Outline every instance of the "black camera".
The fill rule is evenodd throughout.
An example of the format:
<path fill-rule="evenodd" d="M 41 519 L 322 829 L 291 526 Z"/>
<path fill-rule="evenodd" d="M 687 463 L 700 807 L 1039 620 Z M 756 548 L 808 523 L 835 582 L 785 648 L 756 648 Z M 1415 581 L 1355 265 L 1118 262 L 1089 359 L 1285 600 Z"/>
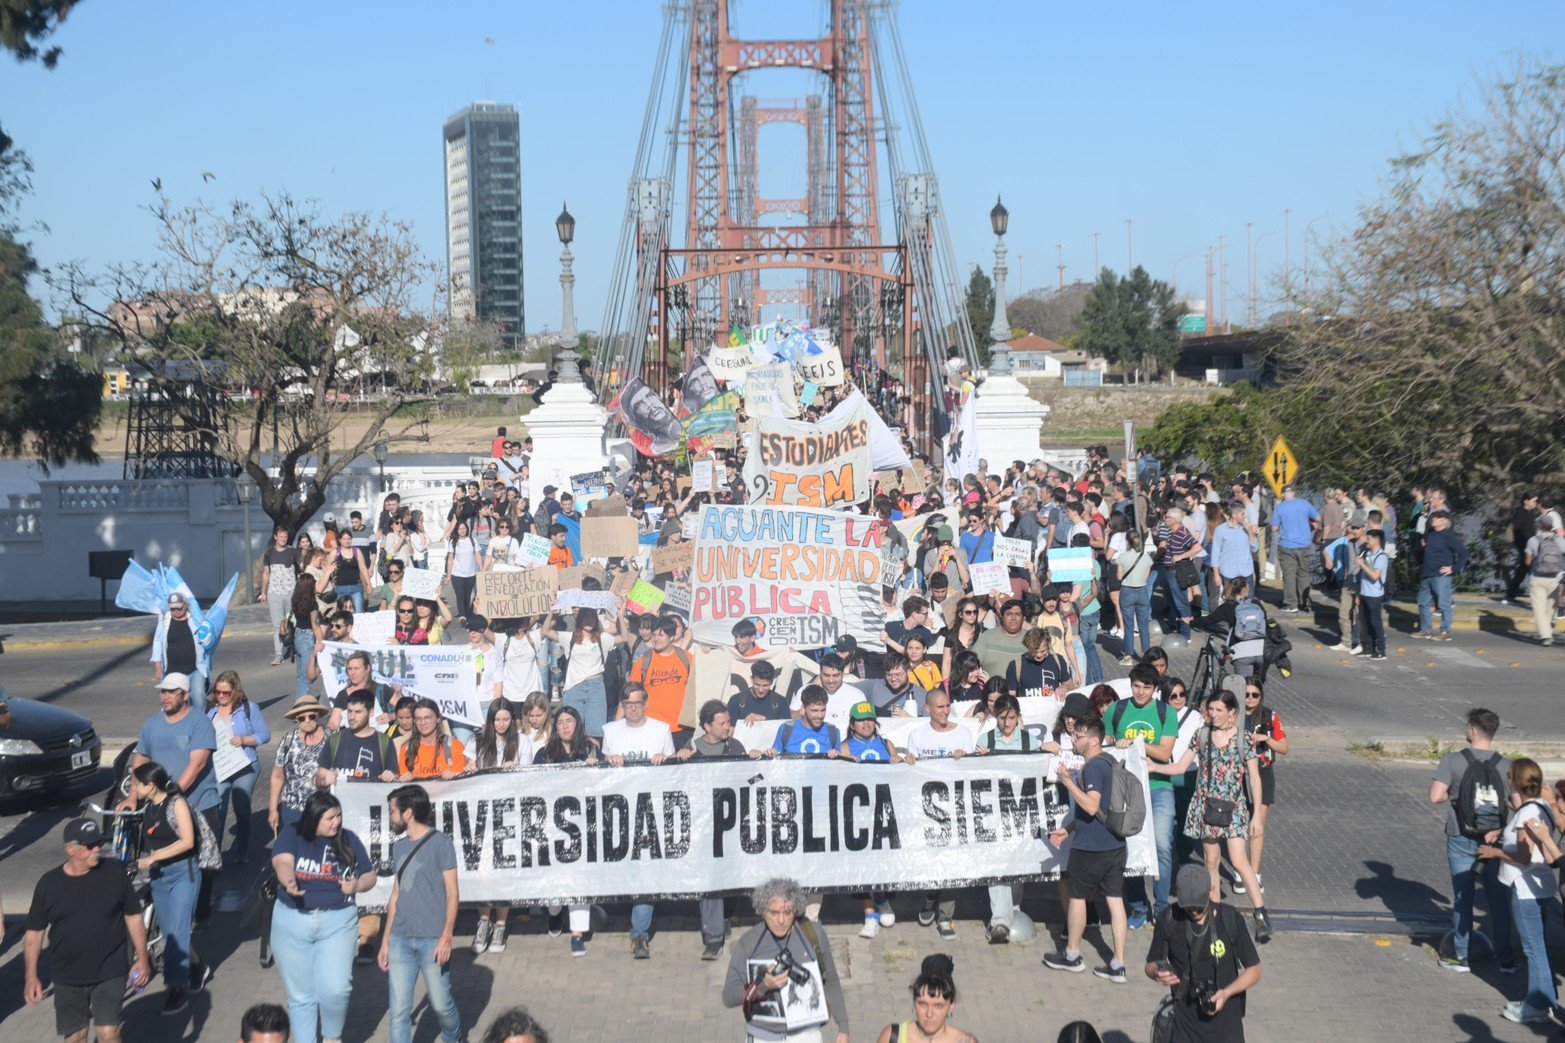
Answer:
<path fill-rule="evenodd" d="M 798 964 L 790 952 L 785 949 L 779 952 L 772 969 L 772 973 L 786 973 L 795 985 L 803 986 L 809 982 L 809 972 Z"/>
<path fill-rule="evenodd" d="M 1207 980 L 1192 982 L 1190 989 L 1190 995 L 1201 1012 L 1209 1016 L 1216 1014 L 1216 995 L 1219 988 L 1215 981 Z"/>

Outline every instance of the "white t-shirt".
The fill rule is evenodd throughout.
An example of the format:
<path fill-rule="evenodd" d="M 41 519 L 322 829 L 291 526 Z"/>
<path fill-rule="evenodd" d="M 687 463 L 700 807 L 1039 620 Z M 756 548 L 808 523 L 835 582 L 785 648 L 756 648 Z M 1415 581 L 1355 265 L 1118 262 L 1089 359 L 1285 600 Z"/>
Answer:
<path fill-rule="evenodd" d="M 602 752 L 604 756 L 622 756 L 628 761 L 648 761 L 653 756 L 659 754 L 671 756 L 674 752 L 670 729 L 667 723 L 648 717 L 640 727 L 633 728 L 623 720 L 609 721 L 604 726 Z"/>
<path fill-rule="evenodd" d="M 516 726 L 520 722 L 513 722 L 513 727 L 517 728 L 517 758 L 513 764 L 505 765 L 506 768 L 518 768 L 528 766 L 533 763 L 536 751 L 535 745 L 524 729 Z M 477 768 L 477 736 L 470 742 L 467 749 L 469 768 Z M 505 754 L 505 742 L 503 736 L 496 741 L 498 758 L 503 758 Z"/>
<path fill-rule="evenodd" d="M 614 647 L 617 639 L 607 634 L 601 634 L 598 643 L 587 641 L 579 643 L 573 641 L 566 646 L 568 657 L 564 687 L 568 689 L 583 681 L 603 676 L 607 656 Z"/>
<path fill-rule="evenodd" d="M 514 564 L 513 558 L 517 551 L 519 545 L 517 540 L 510 536 L 492 538 L 489 544 L 488 553 L 494 564 Z"/>
<path fill-rule="evenodd" d="M 535 627 L 532 631 L 502 638 L 499 646 L 503 664 L 504 692 L 506 697 L 519 702 L 532 692 L 545 690 L 545 684 L 538 657 L 543 644 L 540 628 Z"/>
<path fill-rule="evenodd" d="M 1552 869 L 1544 860 L 1541 850 L 1533 844 L 1531 855 L 1531 865 L 1525 869 L 1503 860 L 1499 868 L 1499 882 L 1512 888 L 1517 897 L 1536 900 L 1550 897 L 1556 893 L 1558 884 Z M 1519 853 L 1517 837 L 1524 823 L 1545 816 L 1541 802 L 1534 800 L 1526 803 L 1511 816 L 1502 833 L 1501 845 L 1508 854 L 1514 855 Z"/>
<path fill-rule="evenodd" d="M 835 693 L 828 693 L 828 701 L 825 721 L 839 725 L 840 731 L 846 734 L 846 727 L 851 709 L 854 704 L 865 699 L 864 693 L 854 685 L 845 681 Z M 802 708 L 801 694 L 796 693 L 790 701 L 790 711 L 799 712 Z"/>
<path fill-rule="evenodd" d="M 973 732 L 962 724 L 952 721 L 954 728 L 944 732 L 936 732 L 932 723 L 924 723 L 908 734 L 906 750 L 918 758 L 947 757 L 956 749 L 971 754 L 977 745 Z"/>
<path fill-rule="evenodd" d="M 495 686 L 504 679 L 504 666 L 499 649 L 492 645 L 483 649 L 475 649 L 476 653 L 475 664 L 478 668 L 478 686 L 479 698 L 487 703 L 495 691 Z"/>
<path fill-rule="evenodd" d="M 1199 543 L 1204 543 L 1206 538 L 1207 520 L 1204 510 L 1196 510 L 1189 513 L 1186 517 L 1185 524 Z"/>

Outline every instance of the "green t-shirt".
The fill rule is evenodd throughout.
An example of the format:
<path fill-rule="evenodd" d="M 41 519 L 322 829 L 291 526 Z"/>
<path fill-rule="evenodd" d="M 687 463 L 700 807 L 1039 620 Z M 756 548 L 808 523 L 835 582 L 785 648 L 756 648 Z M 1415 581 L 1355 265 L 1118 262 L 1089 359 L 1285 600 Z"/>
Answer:
<path fill-rule="evenodd" d="M 974 642 L 973 651 L 979 656 L 982 668 L 992 676 L 1004 676 L 1008 665 L 1027 650 L 1022 640 L 1025 628 L 1013 637 L 998 626 L 982 633 Z"/>
<path fill-rule="evenodd" d="M 1178 735 L 1177 712 L 1154 697 L 1145 707 L 1137 707 L 1132 699 L 1122 699 L 1109 708 L 1104 724 L 1110 728 L 1112 739 L 1138 738 L 1148 745 L 1155 745 L 1166 737 Z M 1151 789 L 1169 788 L 1173 784 L 1168 776 L 1149 773 L 1149 785 Z"/>

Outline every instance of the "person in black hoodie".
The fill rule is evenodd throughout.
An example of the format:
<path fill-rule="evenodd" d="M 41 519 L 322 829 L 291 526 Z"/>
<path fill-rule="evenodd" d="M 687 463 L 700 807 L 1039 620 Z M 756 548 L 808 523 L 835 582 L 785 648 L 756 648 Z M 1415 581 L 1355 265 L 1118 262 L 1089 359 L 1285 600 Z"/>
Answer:
<path fill-rule="evenodd" d="M 1430 519 L 1430 529 L 1425 538 L 1418 602 L 1420 625 L 1415 637 L 1443 641 L 1451 641 L 1452 609 L 1452 594 L 1455 575 L 1465 569 L 1469 560 L 1468 550 L 1452 528 L 1452 518 L 1449 510 L 1442 508 L 1434 511 Z M 1432 609 L 1437 603 L 1442 618 L 1439 633 L 1433 630 Z"/>

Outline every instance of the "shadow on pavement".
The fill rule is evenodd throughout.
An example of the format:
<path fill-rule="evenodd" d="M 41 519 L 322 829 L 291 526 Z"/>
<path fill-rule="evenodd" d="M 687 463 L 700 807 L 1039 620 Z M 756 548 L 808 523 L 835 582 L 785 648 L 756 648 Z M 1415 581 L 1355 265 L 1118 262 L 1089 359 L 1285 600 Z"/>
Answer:
<path fill-rule="evenodd" d="M 475 1039 L 480 1035 L 480 1024 L 493 993 L 495 972 L 478 960 L 464 941 L 470 941 L 471 932 L 459 932 L 450 963 L 451 989 L 460 1013 L 463 1030 L 468 1037 Z M 383 1038 L 390 1029 L 382 1029 L 389 1009 L 388 975 L 373 966 L 354 968 L 354 985 L 349 1004 L 344 1043 Z M 415 988 L 416 1000 L 412 1015 L 414 1043 L 432 1043 L 440 1038 L 438 1019 L 425 998 L 424 988 L 421 981 Z"/>
<path fill-rule="evenodd" d="M 147 653 L 147 647 L 137 645 L 112 658 L 105 660 L 84 676 L 72 679 L 47 690 L 31 694 L 28 697 L 40 702 L 51 702 L 90 682 L 112 673 L 128 662 L 137 659 L 145 661 Z M 70 652 L 61 652 L 62 658 L 68 660 L 72 657 Z"/>
<path fill-rule="evenodd" d="M 1398 877 L 1393 866 L 1381 861 L 1364 861 L 1364 865 L 1372 875 L 1361 878 L 1354 883 L 1354 891 L 1362 900 L 1378 900 L 1394 917 L 1421 920 L 1448 915 L 1450 907 L 1448 897 L 1423 882 Z"/>

